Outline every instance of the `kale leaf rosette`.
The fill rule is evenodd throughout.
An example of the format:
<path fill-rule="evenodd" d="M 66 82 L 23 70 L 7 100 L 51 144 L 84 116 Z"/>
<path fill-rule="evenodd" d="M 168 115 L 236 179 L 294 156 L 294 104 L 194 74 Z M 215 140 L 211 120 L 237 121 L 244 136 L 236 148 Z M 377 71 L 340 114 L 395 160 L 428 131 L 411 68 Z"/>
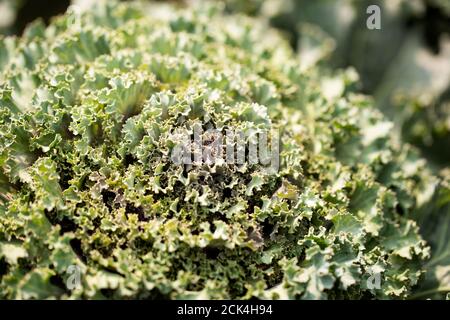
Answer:
<path fill-rule="evenodd" d="M 107 3 L 86 10 L 74 6 L 47 27 L 38 22 L 30 26 L 21 38 L 1 38 L 0 52 L 0 297 L 21 299 L 50 298 L 64 299 L 123 298 L 285 299 L 406 298 L 423 275 L 423 264 L 431 253 L 411 215 L 433 196 L 437 181 L 413 149 L 389 137 L 393 125 L 372 107 L 371 99 L 356 93 L 358 78 L 354 71 L 331 72 L 318 66 L 305 67 L 280 35 L 258 19 L 226 14 L 220 6 L 203 3 L 201 7 L 178 8 L 167 4 Z M 244 133 L 244 148 L 258 132 L 278 132 L 267 141 L 272 149 L 278 144 L 276 168 L 259 162 L 210 161 L 187 164 L 176 162 L 171 155 L 184 139 L 194 136 L 196 128 L 201 130 L 201 152 L 212 139 L 208 129 L 224 132 L 228 129 Z"/>

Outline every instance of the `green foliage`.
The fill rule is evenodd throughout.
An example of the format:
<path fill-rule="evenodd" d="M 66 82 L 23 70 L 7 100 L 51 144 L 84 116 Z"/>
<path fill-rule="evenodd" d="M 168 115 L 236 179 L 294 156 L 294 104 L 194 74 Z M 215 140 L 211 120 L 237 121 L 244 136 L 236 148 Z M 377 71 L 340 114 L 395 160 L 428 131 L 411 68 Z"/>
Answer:
<path fill-rule="evenodd" d="M 337 68 L 353 66 L 361 77 L 361 90 L 374 96 L 375 104 L 395 125 L 394 133 L 406 141 L 420 147 L 423 156 L 440 168 L 446 168 L 450 162 L 450 49 L 449 0 L 402 0 L 398 1 L 380 0 L 267 0 L 260 6 L 257 15 L 266 17 L 272 25 L 284 31 L 290 36 L 292 45 L 297 49 L 303 60 L 310 60 L 311 56 L 319 62 Z M 379 5 L 381 12 L 381 30 L 371 30 L 366 27 L 368 15 L 365 10 L 371 5 Z M 244 10 L 242 5 L 235 10 Z M 231 5 L 235 1 L 225 0 Z M 242 1 L 247 4 L 255 1 Z"/>
<path fill-rule="evenodd" d="M 424 274 L 430 250 L 413 219 L 434 198 L 438 181 L 411 147 L 394 142 L 390 134 L 392 124 L 373 108 L 371 100 L 354 92 L 357 78 L 353 70 L 332 73 L 314 64 L 302 65 L 285 41 L 262 21 L 238 15 L 225 15 L 221 7 L 211 5 L 179 10 L 167 4 L 108 3 L 83 11 L 73 8 L 46 28 L 39 24 L 32 25 L 20 39 L 6 38 L 0 50 L 0 251 L 0 297 L 21 299 L 44 298 L 263 298 L 268 299 L 407 298 Z M 191 135 L 195 126 L 220 129 L 234 128 L 249 132 L 274 129 L 281 131 L 280 169 L 274 172 L 259 164 L 178 165 L 169 158 L 180 137 Z M 70 266 L 79 266 L 81 286 L 72 290 L 67 287 Z M 448 193 L 433 204 L 446 215 Z M 374 274 L 381 275 L 380 287 L 369 287 L 367 280 Z"/>

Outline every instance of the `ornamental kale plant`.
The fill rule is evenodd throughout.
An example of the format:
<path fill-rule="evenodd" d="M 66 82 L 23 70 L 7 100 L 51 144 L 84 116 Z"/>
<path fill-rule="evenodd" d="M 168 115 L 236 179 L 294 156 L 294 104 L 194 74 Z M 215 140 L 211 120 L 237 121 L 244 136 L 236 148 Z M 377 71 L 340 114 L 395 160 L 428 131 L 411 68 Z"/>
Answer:
<path fill-rule="evenodd" d="M 0 297 L 20 299 L 51 298 L 90 299 L 94 298 L 313 299 L 406 298 L 422 281 L 431 249 L 421 236 L 415 219 L 433 214 L 448 217 L 449 188 L 435 177 L 411 147 L 390 137 L 391 123 L 372 107 L 371 99 L 356 93 L 357 76 L 353 70 L 331 72 L 319 66 L 302 64 L 284 39 L 262 21 L 241 15 L 226 15 L 220 6 L 208 4 L 181 9 L 165 4 L 109 3 L 85 10 L 76 6 L 44 28 L 39 22 L 29 27 L 21 38 L 1 38 L 0 49 Z M 275 131 L 280 135 L 269 140 L 269 147 L 279 143 L 279 165 L 275 170 L 260 163 L 223 161 L 186 164 L 173 161 L 172 152 L 187 137 L 192 137 L 196 128 L 203 129 L 201 151 L 211 142 L 208 129 L 244 131 L 247 146 L 256 132 Z M 433 280 L 445 292 L 440 272 Z"/>

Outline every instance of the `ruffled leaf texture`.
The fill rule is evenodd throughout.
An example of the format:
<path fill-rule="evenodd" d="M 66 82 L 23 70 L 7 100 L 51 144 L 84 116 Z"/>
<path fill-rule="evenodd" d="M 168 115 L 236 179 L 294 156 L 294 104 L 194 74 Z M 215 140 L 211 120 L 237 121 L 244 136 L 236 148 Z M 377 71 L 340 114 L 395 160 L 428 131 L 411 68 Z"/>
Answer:
<path fill-rule="evenodd" d="M 262 21 L 239 15 L 227 15 L 219 5 L 204 3 L 198 7 L 178 8 L 168 4 L 117 3 L 112 0 L 87 9 L 74 6 L 47 27 L 37 23 L 29 27 L 21 38 L 3 38 L 0 50 L 0 297 L 19 299 L 103 299 L 107 298 L 172 299 L 309 299 L 406 298 L 426 272 L 422 265 L 431 253 L 412 216 L 433 199 L 438 181 L 412 148 L 390 138 L 392 124 L 373 108 L 371 99 L 353 92 L 358 79 L 354 71 L 333 72 L 300 62 L 285 40 Z M 174 163 L 169 154 L 182 136 L 190 136 L 196 126 L 206 129 L 234 128 L 245 132 L 280 131 L 280 170 L 269 170 L 261 164 L 204 163 L 187 166 Z M 70 265 L 79 267 L 81 285 L 71 290 L 67 286 Z M 376 274 L 381 276 L 380 286 L 370 286 L 367 279 Z"/>

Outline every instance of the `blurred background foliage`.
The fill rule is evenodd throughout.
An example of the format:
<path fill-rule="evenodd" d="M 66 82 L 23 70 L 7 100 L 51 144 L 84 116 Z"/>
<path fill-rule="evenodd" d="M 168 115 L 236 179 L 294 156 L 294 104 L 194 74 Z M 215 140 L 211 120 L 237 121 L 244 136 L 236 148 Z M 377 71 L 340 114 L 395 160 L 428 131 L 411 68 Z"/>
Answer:
<path fill-rule="evenodd" d="M 222 0 L 226 10 L 231 13 L 242 13 L 270 21 L 271 25 L 284 33 L 299 56 L 302 67 L 307 68 L 313 65 L 336 69 L 351 67 L 356 69 L 361 80 L 358 90 L 373 96 L 375 105 L 395 124 L 393 135 L 418 147 L 434 169 L 448 183 L 450 179 L 450 0 Z M 448 230 L 450 223 L 450 186 L 445 184 L 436 195 L 436 205 L 426 206 L 415 218 L 420 224 L 422 233 L 432 246 L 434 258 L 426 264 L 428 278 L 417 291 L 415 298 L 434 297 L 439 283 L 450 283 L 450 234 Z M 20 35 L 29 23 L 40 18 L 47 24 L 52 16 L 64 13 L 70 4 L 70 0 L 0 0 L 0 42 L 3 35 Z M 369 30 L 366 26 L 368 6 L 374 4 L 381 8 L 381 30 Z M 71 0 L 76 4 L 96 0 Z M 170 0 L 185 5 L 188 0 Z"/>

